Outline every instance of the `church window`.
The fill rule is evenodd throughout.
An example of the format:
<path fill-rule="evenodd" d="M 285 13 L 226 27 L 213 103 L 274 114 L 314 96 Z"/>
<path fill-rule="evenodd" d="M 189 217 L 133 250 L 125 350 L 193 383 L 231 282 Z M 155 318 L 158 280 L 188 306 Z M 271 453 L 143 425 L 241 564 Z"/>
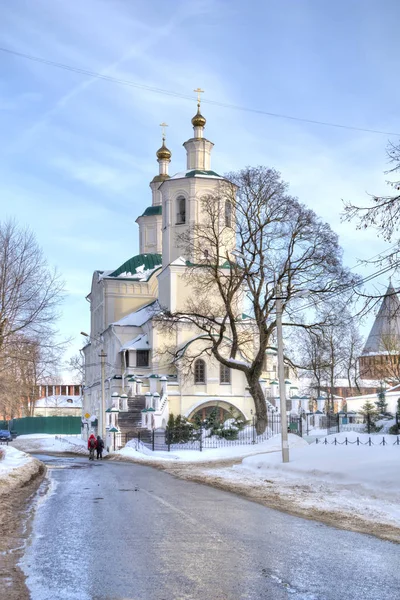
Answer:
<path fill-rule="evenodd" d="M 201 359 L 197 359 L 194 365 L 194 378 L 195 384 L 205 384 L 206 382 L 206 368 L 205 361 Z"/>
<path fill-rule="evenodd" d="M 147 350 L 137 350 L 136 353 L 136 366 L 139 367 L 148 367 L 149 365 L 149 351 Z"/>
<path fill-rule="evenodd" d="M 230 384 L 231 382 L 231 372 L 230 368 L 222 364 L 220 364 L 220 383 L 223 384 Z"/>
<path fill-rule="evenodd" d="M 176 220 L 176 224 L 185 224 L 186 222 L 186 201 L 184 197 L 178 197 L 176 203 L 177 211 Z"/>
<path fill-rule="evenodd" d="M 228 227 L 232 227 L 232 205 L 230 201 L 226 201 L 225 204 L 225 226 Z"/>

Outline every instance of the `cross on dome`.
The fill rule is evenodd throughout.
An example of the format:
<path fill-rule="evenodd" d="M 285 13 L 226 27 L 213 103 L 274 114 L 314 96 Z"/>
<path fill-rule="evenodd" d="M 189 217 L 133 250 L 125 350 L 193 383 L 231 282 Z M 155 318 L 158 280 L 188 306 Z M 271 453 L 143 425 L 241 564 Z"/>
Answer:
<path fill-rule="evenodd" d="M 192 119 L 192 123 L 195 129 L 195 137 L 201 137 L 200 133 L 200 129 L 196 131 L 196 128 L 204 128 L 206 123 L 206 119 L 201 115 L 200 110 L 201 97 L 201 93 L 204 93 L 204 90 L 203 90 L 199 87 L 193 91 L 198 94 L 197 95 L 197 106 L 198 108 L 197 113 Z"/>
<path fill-rule="evenodd" d="M 159 149 L 156 154 L 158 161 L 166 160 L 170 161 L 172 155 L 170 151 L 165 145 L 166 134 L 165 129 L 165 128 L 169 126 L 164 122 L 160 123 L 160 127 L 162 127 L 162 145 Z"/>

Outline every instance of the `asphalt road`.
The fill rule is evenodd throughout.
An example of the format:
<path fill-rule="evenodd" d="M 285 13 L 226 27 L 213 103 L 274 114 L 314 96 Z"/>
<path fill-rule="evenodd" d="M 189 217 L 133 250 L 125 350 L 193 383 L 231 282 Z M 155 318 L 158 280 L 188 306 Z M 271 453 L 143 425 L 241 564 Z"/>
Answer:
<path fill-rule="evenodd" d="M 109 461 L 90 463 L 86 458 L 37 457 L 48 463 L 50 482 L 48 493 L 38 501 L 32 535 L 22 562 L 32 600 L 261 600 L 394 600 L 400 597 L 400 546 L 368 536 L 344 531 L 275 511 L 229 493 L 195 483 L 177 479 L 165 473 L 145 466 Z"/>

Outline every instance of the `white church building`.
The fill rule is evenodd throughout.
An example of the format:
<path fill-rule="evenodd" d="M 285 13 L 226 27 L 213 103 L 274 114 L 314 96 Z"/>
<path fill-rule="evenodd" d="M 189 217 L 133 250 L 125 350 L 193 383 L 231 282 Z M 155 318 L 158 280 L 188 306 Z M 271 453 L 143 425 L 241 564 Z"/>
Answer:
<path fill-rule="evenodd" d="M 157 153 L 159 172 L 150 183 L 152 195 L 151 205 L 138 217 L 140 254 L 130 258 L 114 269 L 94 271 L 89 299 L 90 305 L 90 338 L 84 349 L 86 368 L 83 409 L 92 419 L 99 414 L 101 395 L 100 349 L 105 352 L 105 392 L 107 423 L 126 431 L 139 426 L 151 429 L 166 426 L 170 413 L 191 418 L 197 413 L 203 418 L 217 406 L 222 420 L 231 416 L 231 411 L 248 421 L 254 412 L 254 405 L 244 374 L 238 370 L 227 368 L 208 355 L 201 353 L 202 343 L 201 332 L 189 323 L 182 322 L 173 333 L 161 330 L 156 319 L 162 308 L 172 312 L 183 309 L 191 290 L 184 278 L 189 265 L 197 257 L 183 256 L 177 237 L 201 219 L 200 198 L 217 192 L 218 186 L 231 184 L 211 168 L 211 154 L 214 144 L 204 137 L 205 120 L 198 105 L 197 114 L 192 118 L 193 136 L 184 143 L 187 155 L 186 170 L 169 176 L 171 153 L 163 142 Z M 261 381 L 268 407 L 272 410 L 279 410 L 276 351 L 270 349 L 266 355 Z M 195 351 L 198 357 L 193 363 L 191 374 L 183 374 L 178 362 L 172 360 L 171 353 L 163 351 L 166 346 L 178 349 L 181 357 L 187 352 Z M 294 396 L 296 407 L 301 405 L 296 388 L 287 380 L 287 396 Z M 251 319 L 243 313 L 242 327 L 251 327 Z M 232 222 L 232 235 L 225 243 L 235 245 L 234 222 Z"/>

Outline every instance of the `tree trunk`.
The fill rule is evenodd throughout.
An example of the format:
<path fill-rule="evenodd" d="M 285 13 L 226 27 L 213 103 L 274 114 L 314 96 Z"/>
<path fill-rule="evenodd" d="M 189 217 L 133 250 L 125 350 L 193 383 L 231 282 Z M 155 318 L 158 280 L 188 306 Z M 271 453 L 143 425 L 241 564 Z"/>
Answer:
<path fill-rule="evenodd" d="M 254 402 L 255 407 L 256 425 L 256 429 L 257 435 L 264 433 L 266 428 L 268 424 L 268 417 L 266 403 L 263 391 L 259 382 L 259 378 L 251 375 L 252 374 L 246 374 L 247 379 L 249 386 L 250 392 Z"/>

